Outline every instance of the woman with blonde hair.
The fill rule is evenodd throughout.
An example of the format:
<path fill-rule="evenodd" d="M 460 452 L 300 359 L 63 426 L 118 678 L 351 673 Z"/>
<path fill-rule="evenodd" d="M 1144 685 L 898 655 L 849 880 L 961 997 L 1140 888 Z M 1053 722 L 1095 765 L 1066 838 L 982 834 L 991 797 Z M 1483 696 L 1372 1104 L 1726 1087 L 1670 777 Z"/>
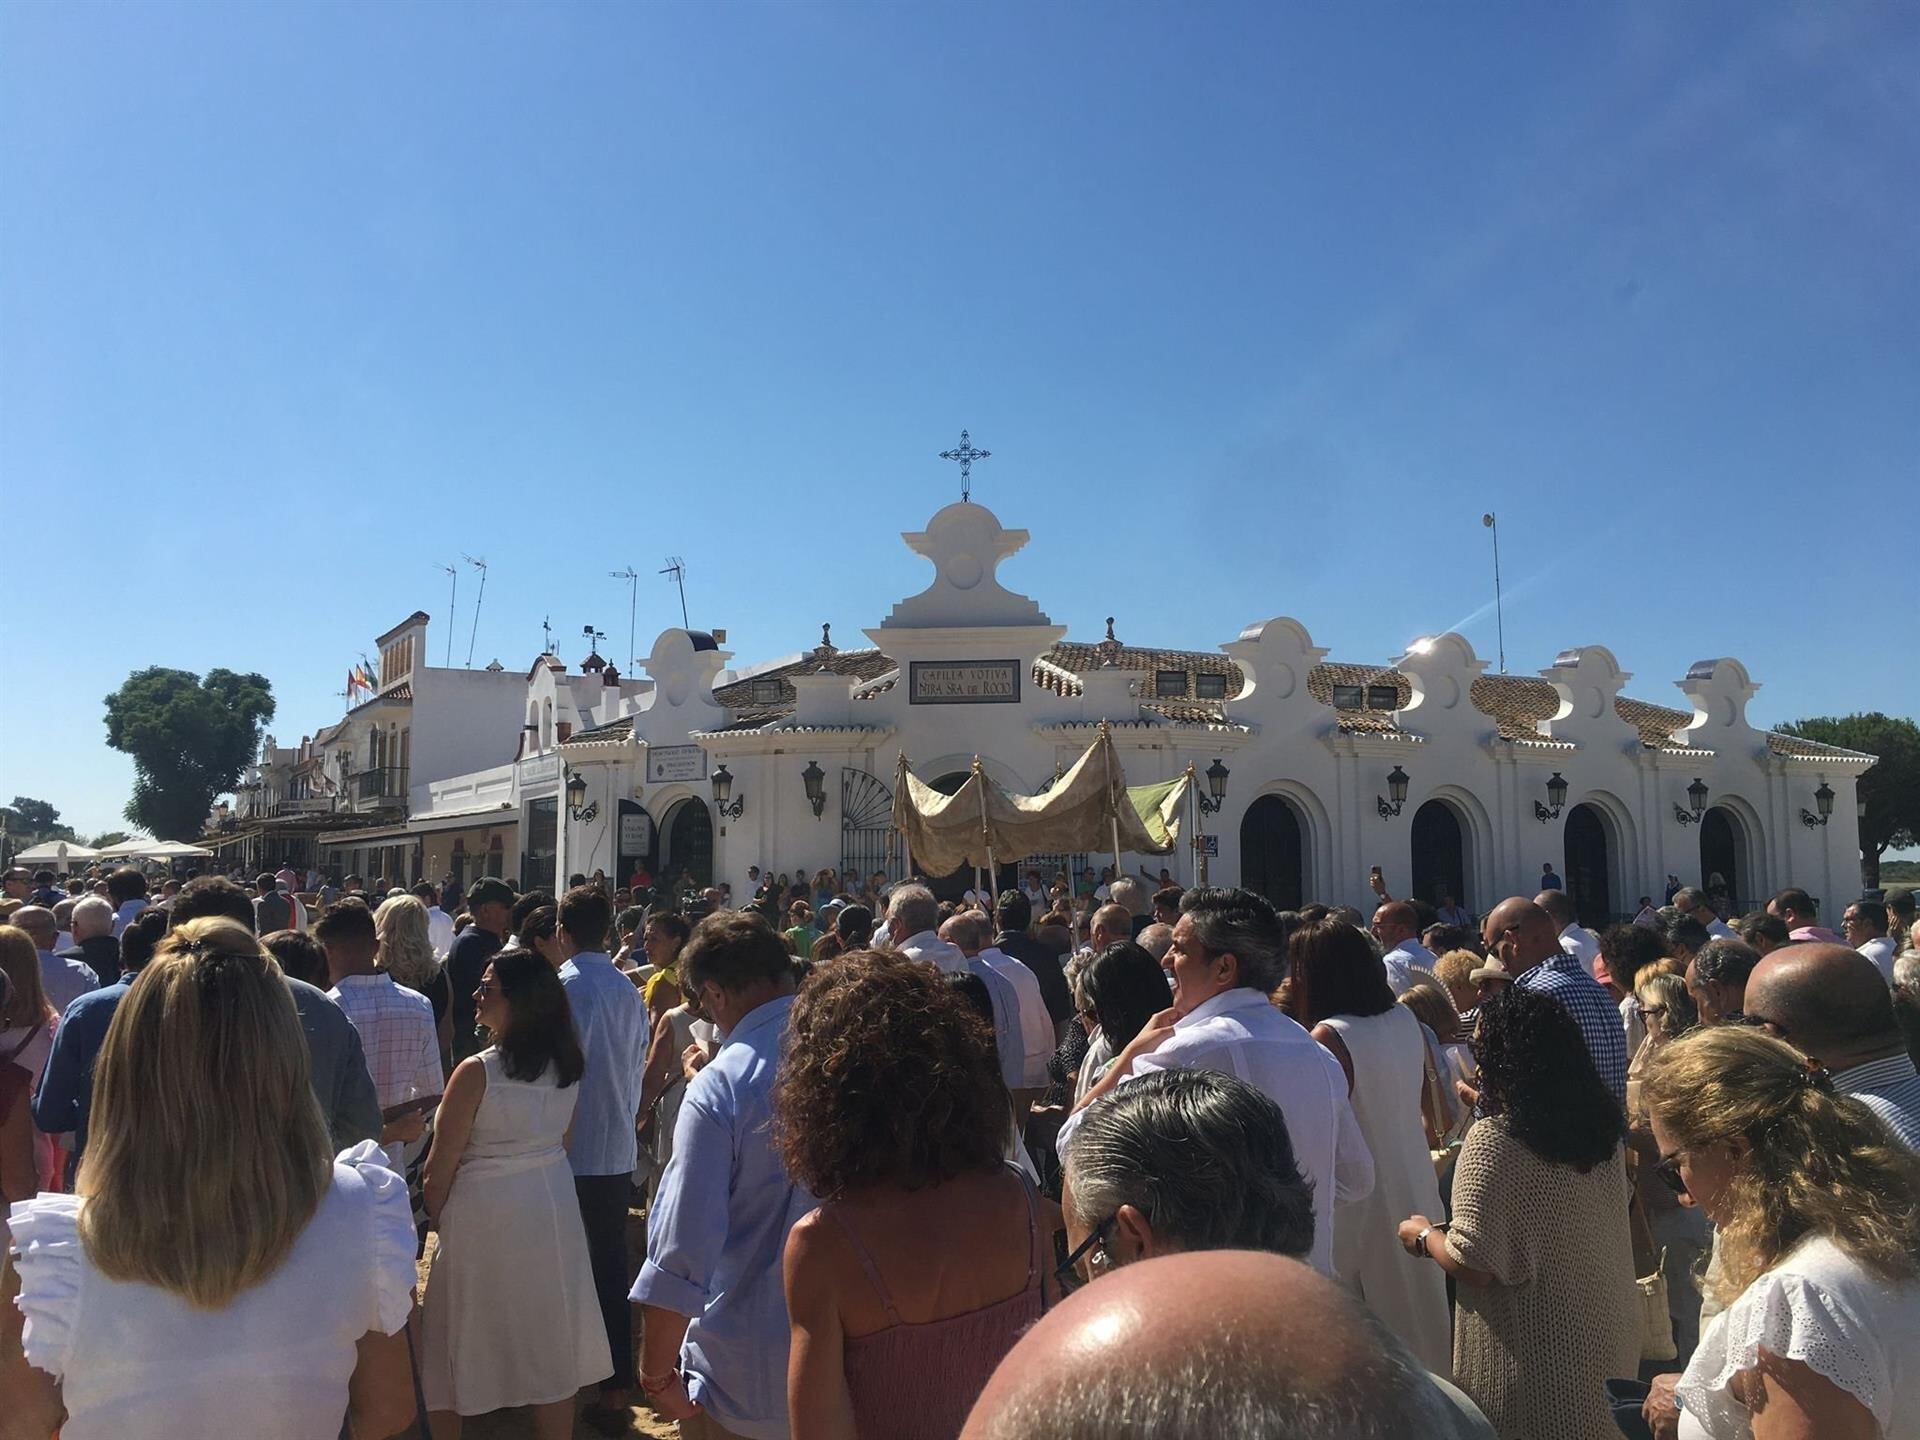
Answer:
<path fill-rule="evenodd" d="M 430 919 L 425 903 L 410 894 L 391 896 L 379 905 L 374 915 L 378 944 L 375 968 L 388 974 L 395 983 L 426 997 L 432 1005 L 442 1062 L 442 1074 L 450 1073 L 452 1044 L 452 987 L 433 948 L 430 936 Z"/>
<path fill-rule="evenodd" d="M 226 919 L 203 919 L 174 929 L 118 1005 L 96 1064 L 89 1140 L 73 1195 L 41 1195 L 11 1209 L 14 1258 L 0 1270 L 0 1411 L 23 1433 L 87 1440 L 136 1435 L 146 1440 L 186 1440 L 212 1434 L 335 1440 L 345 1414 L 355 1435 L 391 1436 L 414 1415 L 405 1329 L 412 1306 L 415 1237 L 405 1187 L 369 1142 L 330 1161 L 327 1127 L 313 1094 L 300 1020 L 280 969 L 248 930 Z"/>
<path fill-rule="evenodd" d="M 1708 1028 L 1664 1045 L 1647 1068 L 1642 1086 L 1665 1180 L 1699 1207 L 1718 1228 L 1716 1265 L 1705 1281 L 1709 1296 L 1726 1307 L 1709 1324 L 1676 1386 L 1680 1440 L 1739 1440 L 1818 1436 L 1822 1440 L 1879 1440 L 1913 1434 L 1920 1393 L 1920 1163 L 1862 1103 L 1833 1091 L 1831 1081 L 1786 1042 L 1742 1026 Z M 1664 1422 L 1659 1382 L 1647 1418 Z"/>

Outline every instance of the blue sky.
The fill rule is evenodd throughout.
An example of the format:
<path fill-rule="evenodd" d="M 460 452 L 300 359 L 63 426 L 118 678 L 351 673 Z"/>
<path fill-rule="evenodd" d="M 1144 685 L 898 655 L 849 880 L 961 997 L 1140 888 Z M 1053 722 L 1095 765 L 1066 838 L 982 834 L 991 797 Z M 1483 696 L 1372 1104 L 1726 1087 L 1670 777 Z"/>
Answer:
<path fill-rule="evenodd" d="M 1762 683 L 1755 718 L 1920 707 L 1912 645 L 1912 505 L 1920 448 L 1920 8 L 1895 5 L 512 5 L 174 4 L 0 7 L 0 468 L 13 624 L 0 732 L 0 792 L 49 798 L 83 831 L 118 825 L 132 766 L 105 746 L 99 699 L 138 666 L 257 669 L 274 681 L 283 742 L 336 718 L 344 669 L 409 610 L 447 613 L 446 562 L 480 554 L 492 566 L 473 659 L 528 665 L 549 615 L 572 661 L 588 621 L 626 658 L 625 564 L 642 570 L 640 645 L 679 615 L 662 557 L 685 555 L 694 623 L 727 628 L 742 663 L 802 649 L 830 619 L 843 645 L 926 578 L 895 537 L 958 495 L 954 469 L 933 458 L 967 426 L 986 449 L 974 494 L 1035 540 L 1002 574 L 1085 639 L 1113 612 L 1127 641 L 1211 647 L 1256 618 L 1291 613 L 1340 659 L 1378 661 L 1451 624 L 1494 656 L 1485 509 L 1501 515 L 1509 668 L 1531 673 L 1569 644 L 1607 643 L 1654 701 L 1699 657 L 1737 654 Z M 465 660 L 475 581 L 462 575 L 454 660 Z"/>

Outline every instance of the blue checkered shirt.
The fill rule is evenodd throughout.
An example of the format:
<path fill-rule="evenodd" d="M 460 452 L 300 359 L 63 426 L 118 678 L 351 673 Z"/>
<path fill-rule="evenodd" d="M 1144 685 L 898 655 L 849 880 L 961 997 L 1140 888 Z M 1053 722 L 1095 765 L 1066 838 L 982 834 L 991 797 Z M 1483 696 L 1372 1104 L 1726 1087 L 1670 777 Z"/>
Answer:
<path fill-rule="evenodd" d="M 1835 1072 L 1831 1077 L 1836 1090 L 1860 1100 L 1887 1124 L 1901 1142 L 1910 1150 L 1920 1150 L 1920 1074 L 1908 1054 L 1897 1054 Z"/>
<path fill-rule="evenodd" d="M 1580 1028 L 1595 1066 L 1610 1090 L 1624 1102 L 1628 1065 L 1625 1034 L 1619 1010 L 1607 991 L 1583 970 L 1577 957 L 1558 949 L 1553 955 L 1514 981 L 1515 987 L 1551 996 L 1564 1007 Z"/>

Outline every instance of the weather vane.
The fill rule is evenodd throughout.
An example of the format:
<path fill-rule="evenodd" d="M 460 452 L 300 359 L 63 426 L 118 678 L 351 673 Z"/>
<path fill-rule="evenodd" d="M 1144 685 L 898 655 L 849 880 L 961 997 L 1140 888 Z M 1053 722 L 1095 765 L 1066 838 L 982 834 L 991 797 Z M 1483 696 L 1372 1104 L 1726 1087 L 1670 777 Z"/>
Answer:
<path fill-rule="evenodd" d="M 939 458 L 959 462 L 963 489 L 962 502 L 970 501 L 970 475 L 971 465 L 974 460 L 990 458 L 991 452 L 976 448 L 971 444 L 969 432 L 963 428 L 960 446 L 940 453 Z"/>

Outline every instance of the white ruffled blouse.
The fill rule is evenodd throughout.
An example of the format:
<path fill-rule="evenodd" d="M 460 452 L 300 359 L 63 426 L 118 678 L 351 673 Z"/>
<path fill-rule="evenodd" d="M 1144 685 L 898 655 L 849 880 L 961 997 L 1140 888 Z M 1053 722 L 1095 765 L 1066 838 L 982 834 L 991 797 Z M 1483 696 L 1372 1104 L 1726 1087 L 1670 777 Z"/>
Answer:
<path fill-rule="evenodd" d="M 416 1235 L 404 1180 L 386 1167 L 379 1146 L 365 1141 L 335 1161 L 332 1184 L 279 1270 L 217 1311 L 197 1310 L 180 1297 L 151 1285 L 108 1279 L 93 1268 L 76 1231 L 82 1198 L 48 1193 L 12 1206 L 10 1224 L 21 1288 L 17 1303 L 25 1318 L 23 1345 L 29 1363 L 60 1381 L 68 1417 L 62 1440 L 201 1440 L 210 1435 L 285 1437 L 289 1440 L 338 1440 L 359 1339 L 372 1330 L 391 1335 L 405 1326 L 413 1301 Z"/>
<path fill-rule="evenodd" d="M 1681 1440 L 1751 1440 L 1752 1416 L 1728 1389 L 1735 1375 L 1755 1367 L 1759 1350 L 1802 1363 L 1860 1401 L 1889 1440 L 1920 1435 L 1920 1281 L 1892 1285 L 1872 1275 L 1829 1239 L 1814 1236 L 1795 1247 L 1771 1270 L 1759 1277 L 1707 1328 L 1677 1388 Z"/>

